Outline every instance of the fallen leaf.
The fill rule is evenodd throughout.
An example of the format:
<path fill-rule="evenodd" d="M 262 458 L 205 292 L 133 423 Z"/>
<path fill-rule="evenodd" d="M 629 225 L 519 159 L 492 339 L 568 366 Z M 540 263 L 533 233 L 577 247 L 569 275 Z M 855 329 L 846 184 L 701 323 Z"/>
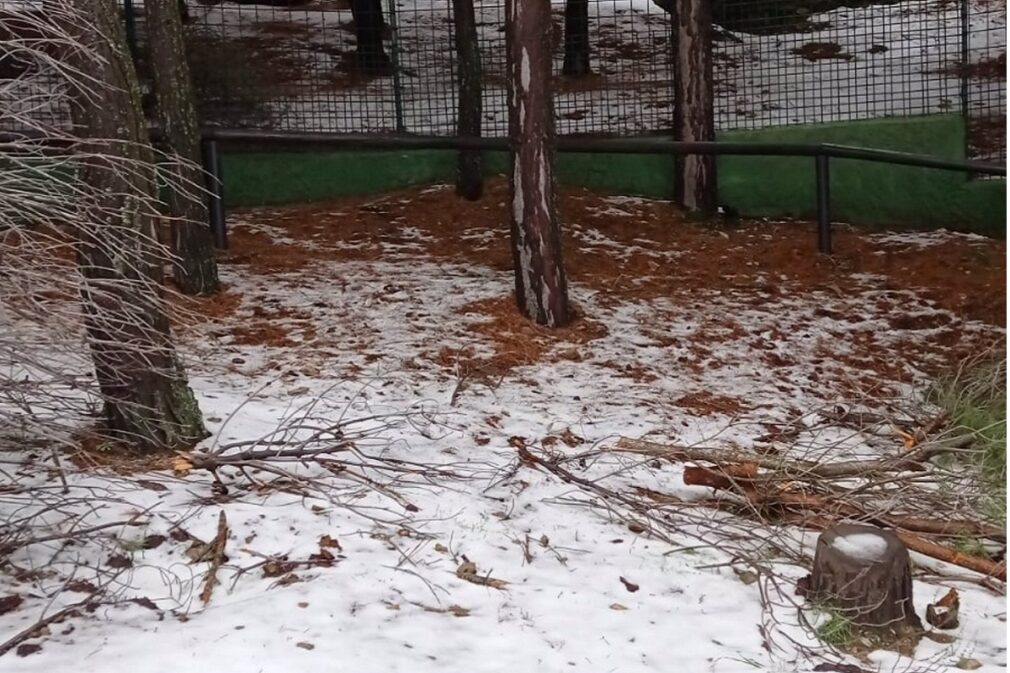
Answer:
<path fill-rule="evenodd" d="M 627 610 L 629 609 L 625 606 L 619 603 L 614 603 L 610 604 L 610 609 L 617 611 L 622 611 Z"/>
<path fill-rule="evenodd" d="M 336 557 L 332 553 L 325 549 L 321 549 L 318 553 L 310 555 L 308 559 L 318 566 L 328 567 L 332 565 Z"/>
<path fill-rule="evenodd" d="M 144 539 L 143 544 L 143 548 L 148 550 L 156 548 L 166 541 L 167 537 L 160 535 L 149 535 Z"/>
<path fill-rule="evenodd" d="M 636 584 L 628 580 L 623 577 L 618 577 L 621 582 L 629 592 L 637 592 L 640 587 Z"/>
<path fill-rule="evenodd" d="M 434 550 L 437 552 L 442 553 L 446 553 L 450 550 L 446 547 L 440 543 L 436 543 L 434 546 Z"/>
<path fill-rule="evenodd" d="M 276 582 L 276 586 L 288 586 L 295 583 L 302 581 L 300 577 L 293 573 L 289 573 Z"/>
<path fill-rule="evenodd" d="M 108 558 L 106 563 L 110 568 L 123 569 L 133 567 L 133 562 L 128 556 L 122 555 L 113 555 Z"/>
<path fill-rule="evenodd" d="M 299 608 L 305 608 L 309 606 L 309 603 L 307 602 L 300 602 L 297 604 Z"/>
<path fill-rule="evenodd" d="M 181 528 L 175 528 L 170 531 L 169 536 L 171 539 L 177 542 L 185 542 L 191 540 L 192 536 L 188 532 Z"/>
<path fill-rule="evenodd" d="M 314 644 L 307 642 L 303 641 L 297 643 L 296 646 L 302 649 L 308 650 L 312 650 L 315 648 Z"/>
<path fill-rule="evenodd" d="M 509 584 L 504 580 L 493 578 L 488 575 L 479 575 L 476 564 L 471 561 L 464 561 L 457 569 L 456 574 L 459 578 L 477 585 L 486 586 L 497 589 L 502 590 Z"/>
<path fill-rule="evenodd" d="M 185 456 L 180 455 L 172 460 L 172 468 L 177 476 L 184 476 L 192 470 L 193 464 Z"/>
<path fill-rule="evenodd" d="M 15 651 L 18 657 L 25 657 L 40 651 L 42 648 L 41 644 L 27 643 L 25 644 L 19 645 Z"/>
<path fill-rule="evenodd" d="M 566 428 L 565 432 L 562 432 L 559 438 L 566 446 L 573 448 L 585 443 L 584 439 L 572 433 L 571 428 Z"/>
<path fill-rule="evenodd" d="M 130 602 L 154 611 L 158 611 L 159 609 L 155 603 L 150 599 L 146 597 L 138 597 L 130 599 Z"/>
<path fill-rule="evenodd" d="M 958 668 L 964 670 L 975 670 L 981 668 L 982 664 L 978 660 L 971 658 L 962 658 L 954 665 Z"/>
<path fill-rule="evenodd" d="M 0 615 L 6 614 L 15 610 L 22 604 L 24 599 L 20 595 L 12 594 L 0 598 Z"/>
<path fill-rule="evenodd" d="M 266 562 L 263 566 L 263 576 L 269 578 L 280 577 L 290 572 L 297 567 L 297 563 L 289 562 L 283 559 L 274 559 Z"/>
<path fill-rule="evenodd" d="M 342 548 L 339 542 L 327 534 L 325 534 L 320 537 L 319 542 L 319 546 L 321 549 L 326 548 L 335 548 L 341 550 Z"/>
<path fill-rule="evenodd" d="M 637 533 L 644 533 L 646 530 L 646 528 L 635 522 L 632 522 L 627 525 L 630 532 Z"/>
<path fill-rule="evenodd" d="M 163 484 L 159 482 L 149 480 L 145 480 L 141 479 L 136 482 L 139 486 L 152 491 L 163 492 L 169 489 Z"/>
<path fill-rule="evenodd" d="M 97 593 L 97 588 L 93 583 L 83 580 L 76 580 L 66 584 L 64 589 L 68 591 L 80 593 Z"/>

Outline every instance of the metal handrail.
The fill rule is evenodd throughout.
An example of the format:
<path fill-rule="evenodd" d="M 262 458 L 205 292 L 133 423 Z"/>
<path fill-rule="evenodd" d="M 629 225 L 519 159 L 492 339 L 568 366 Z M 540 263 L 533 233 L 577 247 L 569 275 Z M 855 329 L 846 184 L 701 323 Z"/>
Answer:
<path fill-rule="evenodd" d="M 986 162 L 944 159 L 926 155 L 826 143 L 812 144 L 783 143 L 689 142 L 657 138 L 628 138 L 606 139 L 568 136 L 556 138 L 557 151 L 578 153 L 649 154 L 696 154 L 711 155 L 813 157 L 815 161 L 818 237 L 818 250 L 826 255 L 831 253 L 830 196 L 830 159 L 844 159 L 1006 177 L 1006 167 Z M 220 154 L 220 143 L 248 143 L 296 146 L 309 150 L 328 149 L 389 151 L 404 150 L 473 150 L 506 151 L 512 146 L 509 138 L 459 137 L 401 134 L 382 135 L 226 129 L 205 126 L 201 131 L 203 143 L 202 157 L 209 192 L 210 222 L 216 247 L 227 248 L 227 232 L 224 209 Z M 27 134 L 0 133 L 0 144 L 34 140 L 46 145 L 48 139 Z M 161 136 L 157 129 L 151 129 L 151 137 L 156 140 Z M 57 140 L 54 146 L 71 144 Z"/>
<path fill-rule="evenodd" d="M 943 159 L 926 155 L 825 143 L 805 144 L 718 142 L 685 142 L 660 138 L 606 139 L 579 137 L 560 137 L 555 140 L 557 151 L 579 153 L 661 154 L 684 154 L 813 157 L 815 162 L 818 250 L 829 255 L 832 249 L 830 211 L 830 159 L 846 159 L 1006 177 L 1006 167 L 977 161 Z M 381 135 L 223 129 L 210 127 L 202 130 L 205 145 L 204 168 L 213 177 L 208 183 L 211 190 L 211 227 L 218 247 L 228 247 L 218 146 L 220 142 L 242 142 L 304 146 L 308 149 L 407 150 L 508 150 L 511 146 L 509 138 L 454 137 L 399 134 Z"/>

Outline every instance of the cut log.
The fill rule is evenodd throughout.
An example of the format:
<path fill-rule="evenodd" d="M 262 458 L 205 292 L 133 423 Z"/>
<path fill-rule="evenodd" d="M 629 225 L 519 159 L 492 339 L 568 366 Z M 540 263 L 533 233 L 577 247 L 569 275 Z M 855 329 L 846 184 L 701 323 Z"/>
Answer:
<path fill-rule="evenodd" d="M 922 625 L 914 610 L 910 559 L 906 547 L 894 533 L 877 527 L 851 524 L 839 524 L 822 533 L 817 542 L 810 584 L 810 598 L 835 608 L 853 625 L 897 632 L 911 630 L 922 631 Z"/>

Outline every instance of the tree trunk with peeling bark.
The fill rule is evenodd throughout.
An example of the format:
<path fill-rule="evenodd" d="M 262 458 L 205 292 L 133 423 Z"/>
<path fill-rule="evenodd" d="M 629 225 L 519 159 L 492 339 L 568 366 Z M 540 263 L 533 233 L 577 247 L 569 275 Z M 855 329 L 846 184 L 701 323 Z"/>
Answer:
<path fill-rule="evenodd" d="M 711 9 L 707 0 L 674 0 L 671 15 L 673 29 L 672 42 L 674 46 L 674 134 L 676 141 L 715 141 L 712 58 Z M 679 204 L 689 211 L 705 215 L 715 214 L 717 207 L 716 155 L 678 155 L 675 197 Z"/>
<path fill-rule="evenodd" d="M 458 105 L 457 134 L 464 137 L 480 137 L 482 117 L 482 78 L 480 55 L 473 0 L 453 0 L 454 33 L 458 67 Z M 457 156 L 456 194 L 470 200 L 478 200 L 483 192 L 482 159 L 480 150 L 460 150 Z"/>
<path fill-rule="evenodd" d="M 171 217 L 173 251 L 177 258 L 174 268 L 174 280 L 182 293 L 194 295 L 214 294 L 219 288 L 218 272 L 204 189 L 204 174 L 201 168 L 201 140 L 191 76 L 186 58 L 183 29 L 178 0 L 146 0 L 145 7 L 147 19 L 150 65 L 157 104 L 157 116 L 168 152 L 178 160 L 171 163 L 167 192 L 168 210 Z"/>
<path fill-rule="evenodd" d="M 590 74 L 589 16 L 589 5 L 588 0 L 566 0 L 565 6 L 563 74 L 570 76 L 582 76 Z"/>
<path fill-rule="evenodd" d="M 509 87 L 509 120 L 511 151 L 510 214 L 517 303 L 522 313 L 539 324 L 554 327 L 565 325 L 571 320 L 555 194 L 553 106 L 551 95 L 551 16 L 549 0 L 507 0 L 506 7 L 507 66 Z"/>
<path fill-rule="evenodd" d="M 71 109 L 75 126 L 85 141 L 79 179 L 92 190 L 80 202 L 88 225 L 76 231 L 79 266 L 84 279 L 82 290 L 86 328 L 97 379 L 103 398 L 107 434 L 142 450 L 188 448 L 206 435 L 201 414 L 172 342 L 169 319 L 161 285 L 161 259 L 156 250 L 157 189 L 154 158 L 140 106 L 140 91 L 115 0 L 70 0 L 69 7 L 77 13 L 71 28 L 90 52 L 75 51 L 74 65 L 98 83 L 84 82 Z"/>

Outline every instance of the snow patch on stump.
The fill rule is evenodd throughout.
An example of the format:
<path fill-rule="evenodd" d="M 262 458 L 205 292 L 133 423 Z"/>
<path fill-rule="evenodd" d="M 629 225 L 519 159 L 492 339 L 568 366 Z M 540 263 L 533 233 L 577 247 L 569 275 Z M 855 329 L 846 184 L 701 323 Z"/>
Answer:
<path fill-rule="evenodd" d="M 887 541 L 880 536 L 872 533 L 858 533 L 835 538 L 832 542 L 832 547 L 848 557 L 866 561 L 875 561 L 883 558 L 887 550 Z"/>

